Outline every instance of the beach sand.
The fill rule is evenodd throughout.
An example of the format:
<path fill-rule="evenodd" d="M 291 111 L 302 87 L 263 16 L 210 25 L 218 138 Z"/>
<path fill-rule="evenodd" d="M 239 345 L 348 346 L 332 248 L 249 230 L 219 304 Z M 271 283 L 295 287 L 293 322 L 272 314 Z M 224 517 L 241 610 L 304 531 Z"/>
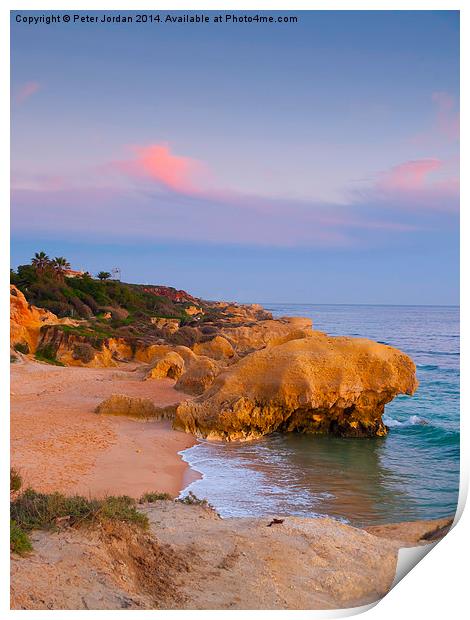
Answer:
<path fill-rule="evenodd" d="M 190 471 L 177 452 L 195 444 L 194 438 L 188 434 L 172 430 L 169 421 L 145 422 L 125 418 L 100 416 L 93 411 L 99 402 L 114 393 L 151 399 L 157 406 L 166 406 L 190 397 L 173 389 L 174 381 L 167 379 L 143 381 L 139 365 L 127 364 L 117 368 L 103 368 L 63 367 L 34 362 L 24 358 L 11 366 L 11 464 L 21 472 L 25 485 L 44 492 L 58 491 L 68 494 L 78 493 L 97 497 L 109 494 L 126 494 L 136 498 L 146 491 L 162 491 L 175 496 L 199 474 Z"/>
<path fill-rule="evenodd" d="M 55 532 L 36 530 L 31 533 L 34 552 L 23 557 L 11 555 L 11 607 L 18 609 L 151 609 L 160 608 L 193 609 L 331 609 L 361 605 L 380 599 L 388 590 L 394 578 L 398 548 L 435 542 L 449 530 L 451 520 L 395 524 L 359 529 L 328 518 L 316 519 L 286 517 L 271 527 L 271 517 L 220 519 L 215 511 L 196 505 L 164 501 L 138 506 L 150 519 L 148 532 L 122 522 L 108 522 L 88 527 L 62 527 Z M 96 405 L 112 393 L 149 398 L 160 407 L 190 398 L 175 389 L 172 379 L 142 381 L 143 365 L 128 364 L 112 369 L 50 366 L 22 358 L 11 367 L 11 442 L 12 464 L 22 475 L 25 485 L 44 492 L 77 493 L 95 497 L 126 494 L 138 499 L 145 491 L 162 491 L 175 496 L 196 476 L 177 453 L 195 443 L 193 436 L 172 430 L 168 421 L 148 422 L 95 414 Z"/>

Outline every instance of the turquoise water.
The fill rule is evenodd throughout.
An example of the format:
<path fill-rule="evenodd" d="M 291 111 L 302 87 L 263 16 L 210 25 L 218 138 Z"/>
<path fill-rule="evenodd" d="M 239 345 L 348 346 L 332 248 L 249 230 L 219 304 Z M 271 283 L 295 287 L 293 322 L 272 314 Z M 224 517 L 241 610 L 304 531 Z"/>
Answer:
<path fill-rule="evenodd" d="M 202 479 L 192 483 L 184 492 L 191 490 L 198 496 L 207 498 L 223 516 L 299 515 L 304 516 L 326 515 L 359 525 L 442 517 L 454 513 L 458 497 L 459 475 L 459 309 L 455 307 L 404 306 L 292 305 L 273 304 L 265 307 L 276 316 L 306 316 L 313 319 L 315 327 L 332 335 L 345 335 L 366 337 L 395 346 L 410 355 L 416 364 L 420 385 L 414 397 L 399 397 L 387 405 L 384 419 L 390 430 L 386 438 L 364 439 L 348 439 L 291 434 L 276 434 L 245 444 L 202 442 L 182 453 L 184 459 L 203 475 Z"/>

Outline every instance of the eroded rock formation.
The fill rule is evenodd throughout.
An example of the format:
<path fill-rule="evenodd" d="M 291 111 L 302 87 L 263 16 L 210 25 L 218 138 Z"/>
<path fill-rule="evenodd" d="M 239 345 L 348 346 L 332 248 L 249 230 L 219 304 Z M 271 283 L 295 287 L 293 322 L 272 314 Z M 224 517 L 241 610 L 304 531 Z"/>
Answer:
<path fill-rule="evenodd" d="M 220 360 L 230 360 L 236 356 L 235 350 L 228 340 L 222 336 L 217 335 L 210 340 L 195 344 L 193 347 L 193 351 L 198 355 L 204 355 L 213 359 Z"/>
<path fill-rule="evenodd" d="M 146 420 L 165 419 L 173 419 L 175 412 L 175 405 L 169 405 L 165 407 L 157 407 L 150 399 L 144 398 L 130 397 L 125 395 L 113 394 L 98 405 L 94 411 L 98 414 L 105 415 L 122 416 Z"/>
<path fill-rule="evenodd" d="M 342 436 L 378 436 L 386 434 L 387 430 L 382 420 L 385 405 L 398 394 L 413 394 L 417 387 L 414 364 L 408 356 L 394 348 L 364 339 L 341 337 L 335 338 L 313 331 L 310 336 L 267 347 L 252 353 L 224 371 L 216 378 L 211 387 L 195 400 L 182 403 L 177 407 L 174 427 L 208 439 L 243 440 L 254 439 L 276 431 L 293 431 L 317 433 L 331 433 Z"/>
<path fill-rule="evenodd" d="M 29 304 L 21 291 L 15 285 L 10 285 L 10 342 L 11 346 L 19 346 L 27 353 L 34 353 L 38 345 L 41 328 L 46 325 L 62 324 L 69 325 L 76 324 L 72 319 L 59 319 L 56 315 L 49 311 Z"/>
<path fill-rule="evenodd" d="M 145 378 L 148 379 L 153 379 L 168 378 L 178 380 L 184 372 L 184 365 L 185 367 L 184 359 L 177 353 L 173 351 L 170 351 L 161 358 L 157 360 L 149 370 Z"/>
<path fill-rule="evenodd" d="M 233 347 L 236 352 L 241 355 L 245 355 L 261 348 L 274 345 L 279 344 L 285 341 L 299 339 L 311 334 L 312 328 L 312 323 L 311 319 L 299 317 L 285 317 L 278 319 L 268 319 L 256 322 L 250 322 L 233 326 L 225 326 L 221 328 L 220 333 Z"/>

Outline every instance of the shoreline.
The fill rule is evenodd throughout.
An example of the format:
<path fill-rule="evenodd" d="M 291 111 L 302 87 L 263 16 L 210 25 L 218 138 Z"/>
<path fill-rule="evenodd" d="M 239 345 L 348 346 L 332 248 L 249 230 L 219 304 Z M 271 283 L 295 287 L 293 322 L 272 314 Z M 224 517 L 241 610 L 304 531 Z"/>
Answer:
<path fill-rule="evenodd" d="M 193 397 L 174 389 L 175 380 L 167 379 L 143 381 L 140 372 L 142 364 L 127 364 L 114 368 L 59 367 L 22 357 L 21 361 L 11 366 L 11 438 L 10 443 L 11 465 L 21 473 L 25 488 L 30 486 L 39 492 L 58 492 L 99 498 L 109 495 L 128 495 L 138 500 L 145 492 L 169 493 L 175 499 L 196 481 L 204 479 L 207 474 L 195 467 L 182 453 L 198 444 L 199 440 L 191 434 L 172 429 L 169 420 L 145 421 L 126 417 L 97 415 L 94 410 L 97 404 L 113 393 L 120 393 L 133 397 L 151 398 L 156 406 L 164 407 Z M 377 524 L 371 523 L 360 529 L 376 528 Z M 426 522 L 417 518 L 416 523 Z M 393 521 L 382 526 L 393 525 Z"/>
<path fill-rule="evenodd" d="M 121 417 L 97 415 L 94 411 L 97 404 L 113 393 L 151 398 L 157 406 L 166 406 L 191 397 L 173 389 L 174 381 L 167 379 L 142 381 L 138 373 L 139 366 L 130 364 L 119 368 L 58 367 L 23 359 L 11 367 L 11 463 L 23 476 L 25 485 L 44 492 L 59 492 L 99 497 L 107 494 L 128 495 L 137 499 L 145 492 L 166 492 L 175 497 L 198 476 L 182 458 L 179 452 L 195 444 L 197 439 L 186 433 L 173 430 L 167 420 L 147 422 Z"/>
<path fill-rule="evenodd" d="M 329 517 L 287 517 L 271 521 L 273 516 L 223 518 L 205 504 L 188 505 L 170 500 L 139 504 L 138 510 L 148 517 L 149 531 L 144 533 L 124 522 L 89 528 L 63 526 L 53 533 L 41 529 L 31 532 L 33 552 L 24 556 L 11 554 L 11 607 L 15 609 L 337 609 L 375 602 L 387 593 L 394 579 L 399 548 L 433 544 L 450 530 L 453 518 L 358 527 Z M 11 369 L 11 463 L 22 475 L 25 487 L 30 486 L 39 492 L 95 497 L 128 495 L 138 500 L 146 492 L 168 493 L 175 499 L 193 482 L 204 477 L 204 473 L 193 468 L 182 452 L 199 443 L 197 437 L 172 429 L 169 420 L 147 421 L 95 413 L 96 405 L 112 394 L 149 398 L 160 408 L 192 397 L 175 390 L 173 379 L 143 380 L 142 364 L 128 364 L 115 368 L 62 367 L 39 363 L 23 357 Z M 325 579 L 325 569 L 335 577 Z M 215 586 L 208 592 L 207 582 Z"/>

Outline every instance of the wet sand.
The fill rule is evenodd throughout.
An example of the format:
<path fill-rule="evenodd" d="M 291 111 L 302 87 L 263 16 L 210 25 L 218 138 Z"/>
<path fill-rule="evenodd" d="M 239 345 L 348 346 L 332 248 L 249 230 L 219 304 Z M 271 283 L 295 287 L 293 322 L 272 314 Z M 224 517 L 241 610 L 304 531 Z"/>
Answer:
<path fill-rule="evenodd" d="M 102 496 L 108 494 L 126 494 L 137 498 L 146 491 L 162 491 L 175 496 L 198 475 L 183 462 L 177 452 L 195 444 L 193 436 L 172 429 L 168 421 L 144 422 L 124 418 L 99 416 L 94 411 L 97 404 L 113 393 L 150 398 L 160 407 L 184 400 L 189 396 L 175 390 L 171 379 L 143 381 L 139 366 L 127 364 L 117 368 L 104 368 L 62 367 L 39 363 L 24 358 L 11 366 L 11 464 L 21 472 L 25 485 L 44 492 L 78 493 L 93 496 Z"/>

